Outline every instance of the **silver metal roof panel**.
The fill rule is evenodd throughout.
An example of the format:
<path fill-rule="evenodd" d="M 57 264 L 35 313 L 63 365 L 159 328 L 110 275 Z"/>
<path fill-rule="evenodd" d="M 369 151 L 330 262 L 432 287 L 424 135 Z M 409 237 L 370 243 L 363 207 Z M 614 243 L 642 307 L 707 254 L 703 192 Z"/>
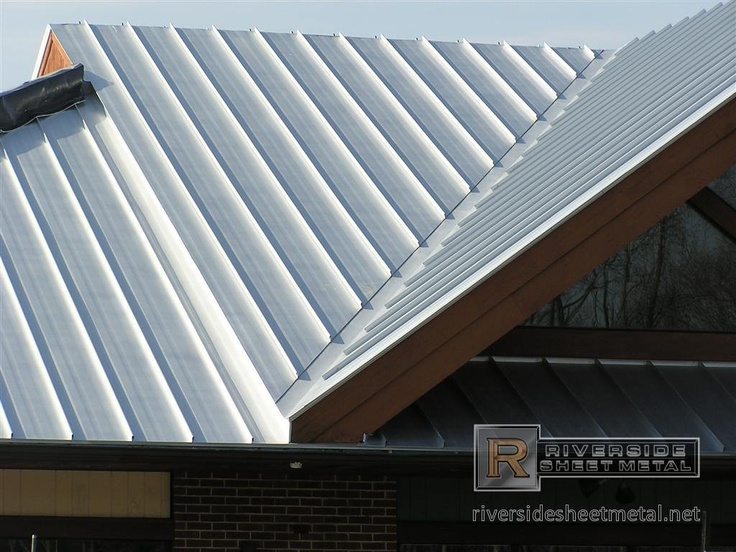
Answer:
<path fill-rule="evenodd" d="M 541 75 L 537 73 L 531 65 L 510 45 L 505 42 L 497 45 L 481 44 L 471 44 L 475 49 L 516 92 L 537 115 L 541 115 L 556 97 L 555 91 Z"/>
<path fill-rule="evenodd" d="M 516 46 L 512 47 L 522 58 L 542 76 L 547 84 L 552 87 L 557 95 L 563 92 L 564 90 L 577 75 L 577 71 L 572 68 L 554 49 L 545 44 L 543 47 Z"/>
<path fill-rule="evenodd" d="M 266 39 L 340 137 L 375 185 L 382 193 L 406 226 L 410 228 L 417 240 L 422 239 L 430 233 L 444 217 L 443 212 L 382 132 L 377 128 L 304 36 L 300 33 L 288 34 L 262 33 Z M 388 249 L 401 246 L 402 242 L 392 236 L 388 244 L 382 245 Z M 413 246 L 419 245 L 415 240 Z"/>
<path fill-rule="evenodd" d="M 468 185 L 438 147 L 425 133 L 421 127 L 345 37 L 307 36 L 306 39 L 313 47 L 370 119 L 387 139 L 445 213 L 449 213 L 468 191 Z"/>
<path fill-rule="evenodd" d="M 349 43 L 381 79 L 386 86 L 464 179 L 469 188 L 474 186 L 493 165 L 493 161 L 468 131 L 452 114 L 445 105 L 402 57 L 391 42 L 381 36 L 377 39 L 363 38 L 348 38 Z"/>
<path fill-rule="evenodd" d="M 504 124 L 518 138 L 525 133 L 538 117 L 524 100 L 497 71 L 482 58 L 469 42 L 462 41 L 457 43 L 441 42 L 431 43 L 450 65 L 467 83 Z"/>
<path fill-rule="evenodd" d="M 11 434 L 17 438 L 44 439 L 72 439 L 72 431 L 67 421 L 42 356 L 23 310 L 19 297 L 13 288 L 4 263 L 0 262 L 0 279 L 2 298 L 0 302 L 0 315 L 3 321 L 3 330 L 0 336 L 0 361 L 3 366 L 0 393 L 3 409 L 0 435 L 4 438 L 10 438 Z"/>
<path fill-rule="evenodd" d="M 551 125 L 523 155 L 522 161 L 504 169 L 494 168 L 478 188 L 479 193 L 468 195 L 455 211 L 456 217 L 448 220 L 432 235 L 427 247 L 417 251 L 404 267 L 402 278 L 386 288 L 377 302 L 382 307 L 345 330 L 346 344 L 341 358 L 331 358 L 332 369 L 324 372 L 326 380 L 302 404 L 334 385 L 442 310 L 528 246 L 679 136 L 683 131 L 736 95 L 736 54 L 734 50 L 736 3 L 732 2 L 634 43 L 614 55 Z M 509 45 L 478 47 L 502 76 L 524 60 Z M 530 83 L 542 78 L 527 64 L 526 70 L 518 67 L 512 73 Z M 543 85 L 536 88 L 543 95 L 554 94 Z"/>
<path fill-rule="evenodd" d="M 31 182 L 43 183 L 56 180 L 51 154 L 35 124 L 16 130 L 10 144 L 4 144 L 3 158 L 0 162 L 2 193 L 2 216 L 0 220 L 3 243 L 4 263 L 14 288 L 18 291 L 22 289 L 26 299 L 26 316 L 30 318 L 36 342 L 40 345 L 42 357 L 73 434 L 85 440 L 131 440 L 132 434 L 93 342 L 86 328 L 84 315 L 75 308 L 76 290 L 68 287 L 70 276 L 60 250 L 44 212 L 29 188 Z"/>
<path fill-rule="evenodd" d="M 437 51 L 430 41 L 423 39 L 418 40 L 394 40 L 388 41 L 401 55 L 434 94 L 461 124 L 463 127 L 486 152 L 493 162 L 497 162 L 515 142 L 515 136 L 495 114 L 462 79 Z M 488 170 L 487 160 L 481 167 Z M 477 177 L 472 183 L 477 182 Z"/>
<path fill-rule="evenodd" d="M 631 158 L 643 157 L 732 84 L 723 63 L 725 26 L 705 16 L 636 42 L 608 62 L 589 49 L 521 48 L 450 43 L 227 31 L 75 25 L 52 27 L 70 59 L 84 63 L 96 91 L 83 104 L 2 136 L 2 271 L 3 308 L 2 359 L 0 435 L 30 438 L 236 442 L 288 440 L 288 422 L 279 411 L 336 383 L 322 374 L 350 365 L 341 377 L 442 308 L 584 200 Z M 550 404 L 507 363 L 485 388 L 513 390 L 510 401 L 521 417 L 576 414 L 579 429 L 602 432 L 562 369 L 543 367 L 544 378 L 565 400 Z M 429 421 L 444 432 L 495 411 L 493 405 L 462 406 L 447 419 L 429 398 L 413 426 Z M 477 396 L 471 382 L 460 377 L 447 397 Z M 627 105 L 633 89 L 660 102 L 654 111 L 644 102 Z M 434 428 L 425 434 L 435 441 L 465 443 L 465 437 L 440 437 Z M 717 37 L 705 48 L 690 50 L 704 35 Z M 42 395 L 44 406 L 31 411 L 34 393 Z M 617 134 L 623 123 L 632 126 L 627 140 Z M 570 148 L 583 152 L 582 157 L 561 155 Z M 552 431 L 571 430 L 563 419 Z M 601 149 L 596 137 L 612 145 Z"/>
<path fill-rule="evenodd" d="M 582 73 L 582 72 L 596 55 L 596 52 L 585 46 L 577 48 L 567 47 L 556 47 L 552 49 L 578 74 Z"/>

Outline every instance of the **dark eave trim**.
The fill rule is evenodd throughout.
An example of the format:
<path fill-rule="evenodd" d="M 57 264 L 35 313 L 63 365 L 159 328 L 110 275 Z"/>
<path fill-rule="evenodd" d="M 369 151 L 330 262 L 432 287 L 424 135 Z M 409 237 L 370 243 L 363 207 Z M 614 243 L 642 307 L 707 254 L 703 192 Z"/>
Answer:
<path fill-rule="evenodd" d="M 127 443 L 30 441 L 8 440 L 0 443 L 0 469 L 31 469 L 153 471 L 212 470 L 215 466 L 220 470 L 260 473 L 298 472 L 290 467 L 290 462 L 302 462 L 302 467 L 298 473 L 354 474 L 359 473 L 400 474 L 443 474 L 471 470 L 473 450 L 442 448 L 433 449 L 380 447 L 361 445 L 344 446 L 338 445 L 248 445 Z"/>
<path fill-rule="evenodd" d="M 171 540 L 174 536 L 174 521 L 167 518 L 103 518 L 32 516 L 0 516 L 0 537 L 9 538 L 30 539 L 30 535 L 37 535 L 41 538 L 61 539 L 152 540 Z"/>
<path fill-rule="evenodd" d="M 736 333 L 683 332 L 679 331 L 601 329 L 534 327 L 517 327 L 497 341 L 482 354 L 490 356 L 578 358 L 595 359 L 637 359 L 671 361 L 736 361 Z"/>
<path fill-rule="evenodd" d="M 691 205 L 707 219 L 733 241 L 736 242 L 736 210 L 716 193 L 707 186 L 689 200 L 689 205 Z"/>
<path fill-rule="evenodd" d="M 661 524 L 649 523 L 635 524 L 625 523 L 452 523 L 399 521 L 397 527 L 397 539 L 400 544 L 480 544 L 516 545 L 595 546 L 681 546 L 700 547 L 702 528 L 700 523 Z M 725 524 L 715 524 L 710 526 L 710 546 L 727 546 L 736 544 L 736 527 Z"/>
<path fill-rule="evenodd" d="M 732 99 L 565 222 L 553 230 L 475 288 L 355 375 L 292 418 L 292 442 L 358 442 L 364 433 L 371 433 L 443 380 L 467 361 L 518 325 L 546 303 L 694 195 L 736 162 L 736 100 Z"/>
<path fill-rule="evenodd" d="M 356 445 L 350 446 L 305 444 L 267 445 L 176 444 L 48 441 L 6 441 L 0 442 L 0 469 L 92 470 L 113 471 L 157 471 L 170 472 L 196 470 L 201 471 L 230 471 L 242 473 L 281 474 L 375 474 L 392 476 L 409 475 L 463 477 L 472 478 L 474 455 L 472 449 L 448 448 L 387 447 Z M 705 479 L 736 479 L 736 452 L 701 453 L 701 477 Z M 290 462 L 302 462 L 302 469 L 296 470 L 290 466 Z"/>

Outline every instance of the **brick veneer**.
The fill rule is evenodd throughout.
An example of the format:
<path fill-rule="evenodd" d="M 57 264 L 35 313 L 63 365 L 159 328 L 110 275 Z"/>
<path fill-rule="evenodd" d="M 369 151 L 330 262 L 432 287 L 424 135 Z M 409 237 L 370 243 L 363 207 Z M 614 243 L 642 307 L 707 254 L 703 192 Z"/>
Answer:
<path fill-rule="evenodd" d="M 214 551 L 235 550 L 249 552 L 259 550 L 277 551 L 316 550 L 396 550 L 396 481 L 384 477 L 372 478 L 357 476 L 310 476 L 298 474 L 273 475 L 185 472 L 172 474 L 172 512 L 175 528 L 173 551 Z"/>

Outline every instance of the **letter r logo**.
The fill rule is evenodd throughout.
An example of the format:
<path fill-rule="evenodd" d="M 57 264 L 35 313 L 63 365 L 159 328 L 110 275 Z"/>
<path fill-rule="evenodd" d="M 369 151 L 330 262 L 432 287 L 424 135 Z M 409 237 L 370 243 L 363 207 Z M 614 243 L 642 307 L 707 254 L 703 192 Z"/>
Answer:
<path fill-rule="evenodd" d="M 514 471 L 514 477 L 530 477 L 529 473 L 523 469 L 521 462 L 528 456 L 528 445 L 524 440 L 516 438 L 487 438 L 488 448 L 488 463 L 487 478 L 496 478 L 500 477 L 499 468 L 499 463 L 505 463 Z M 501 453 L 501 447 L 510 448 L 514 447 L 515 451 L 513 454 Z"/>
<path fill-rule="evenodd" d="M 537 448 L 541 430 L 540 425 L 496 425 L 484 424 L 474 426 L 475 457 L 474 461 L 475 483 L 475 491 L 538 491 L 540 487 L 537 463 Z"/>

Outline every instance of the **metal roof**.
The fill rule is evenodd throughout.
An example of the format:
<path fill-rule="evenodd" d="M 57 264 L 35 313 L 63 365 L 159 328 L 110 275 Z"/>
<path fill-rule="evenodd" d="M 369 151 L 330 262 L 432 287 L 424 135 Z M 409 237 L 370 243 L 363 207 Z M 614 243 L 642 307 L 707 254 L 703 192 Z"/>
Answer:
<path fill-rule="evenodd" d="M 76 107 L 34 122 L 3 136 L 0 164 L 2 191 L 2 377 L 0 381 L 0 438 L 125 441 L 282 442 L 288 440 L 288 423 L 275 402 L 375 295 L 405 261 L 498 161 L 526 150 L 528 134 L 547 127 L 563 91 L 587 82 L 582 72 L 603 63 L 590 49 L 521 48 L 453 43 L 231 31 L 84 25 L 53 25 L 52 29 L 71 61 L 82 64 L 96 92 Z"/>
<path fill-rule="evenodd" d="M 736 3 L 732 1 L 628 44 L 613 55 L 582 90 L 575 90 L 574 82 L 562 96 L 578 95 L 519 158 L 508 155 L 486 175 L 479 184 L 402 267 L 400 276 L 395 277 L 373 298 L 374 310 L 363 310 L 340 335 L 340 346 L 330 346 L 310 368 L 311 390 L 295 392 L 292 412 L 296 415 L 370 363 L 498 270 L 510 260 L 682 135 L 686 130 L 736 96 Z M 499 62 L 484 46 L 476 49 L 502 75 L 511 73 L 503 68 L 510 58 Z M 517 56 L 532 59 L 531 53 L 521 49 Z M 558 100 L 548 112 L 563 104 Z M 530 106 L 535 103 L 531 96 L 526 96 Z"/>
<path fill-rule="evenodd" d="M 288 441 L 288 414 L 329 391 L 469 290 L 528 245 L 736 94 L 735 1 L 633 43 L 616 53 L 576 49 L 360 38 L 129 26 L 56 25 L 51 28 L 72 62 L 83 63 L 96 92 L 77 106 L 0 136 L 2 332 L 0 392 L 0 438 L 31 439 L 236 443 Z M 440 433 L 449 435 L 468 404 L 447 399 L 458 412 L 436 418 Z M 558 404 L 561 425 L 584 406 Z M 712 382 L 689 388 L 692 393 L 714 391 Z M 712 450 L 723 438 L 713 428 Z M 587 431 L 603 427 L 588 420 Z M 617 373 L 625 387 L 626 370 Z"/>
<path fill-rule="evenodd" d="M 504 424 L 540 424 L 544 437 L 671 437 L 684 436 L 699 437 L 702 452 L 736 452 L 736 377 L 736 363 L 674 362 L 544 358 L 477 357 L 367 438 L 364 444 L 394 447 L 411 446 L 473 449 L 473 425 L 485 423 Z"/>

